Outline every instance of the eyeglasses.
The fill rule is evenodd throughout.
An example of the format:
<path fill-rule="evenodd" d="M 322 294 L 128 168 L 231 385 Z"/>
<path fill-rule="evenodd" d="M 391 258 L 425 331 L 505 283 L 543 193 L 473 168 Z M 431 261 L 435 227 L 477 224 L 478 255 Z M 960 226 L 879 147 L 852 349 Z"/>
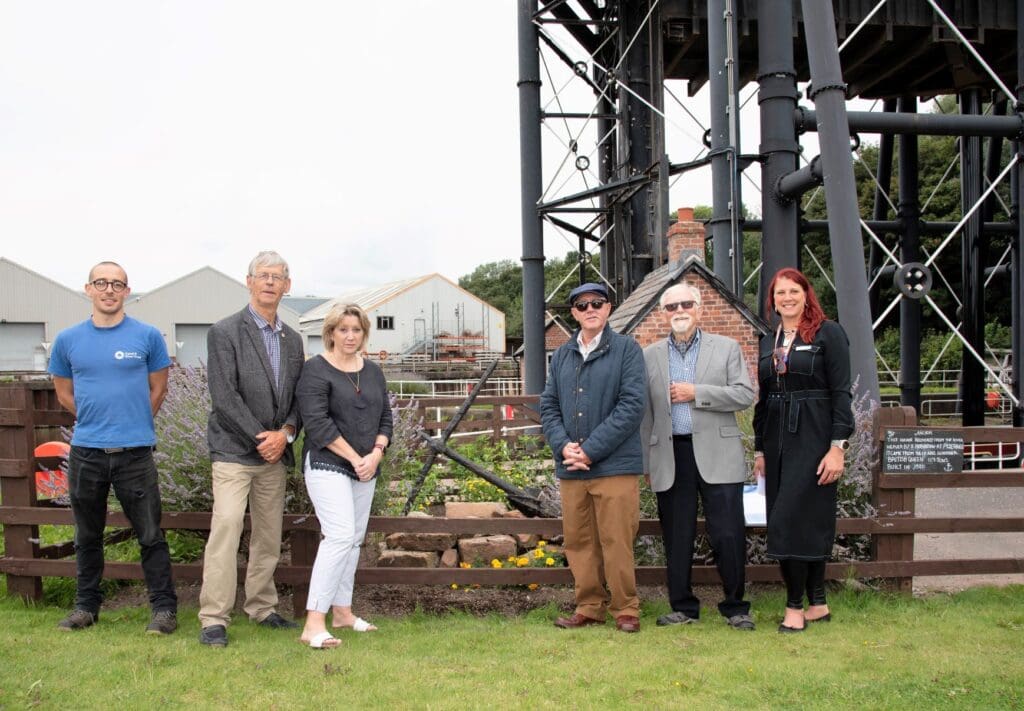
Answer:
<path fill-rule="evenodd" d="M 609 301 L 605 299 L 595 299 L 588 301 L 582 300 L 574 303 L 573 308 L 581 312 L 585 312 L 589 307 L 595 310 L 599 310 L 605 306 Z"/>
<path fill-rule="evenodd" d="M 662 308 L 666 311 L 673 313 L 678 309 L 689 310 L 694 308 L 699 304 L 694 300 L 683 301 L 664 304 Z"/>
<path fill-rule="evenodd" d="M 99 291 L 105 291 L 110 288 L 117 293 L 124 291 L 128 286 L 126 282 L 119 280 L 96 279 L 90 282 L 93 287 Z"/>
<path fill-rule="evenodd" d="M 259 273 L 250 275 L 255 281 L 269 281 L 274 284 L 285 281 L 287 277 L 283 275 L 266 272 L 261 272 Z"/>
<path fill-rule="evenodd" d="M 781 375 L 787 373 L 788 369 L 788 349 L 784 347 L 778 347 L 773 352 L 773 361 L 776 374 Z"/>

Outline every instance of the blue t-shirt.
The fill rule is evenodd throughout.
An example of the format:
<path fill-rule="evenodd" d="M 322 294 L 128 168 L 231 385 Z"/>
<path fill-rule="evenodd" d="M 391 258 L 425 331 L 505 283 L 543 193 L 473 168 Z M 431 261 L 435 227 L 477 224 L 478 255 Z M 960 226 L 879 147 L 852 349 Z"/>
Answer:
<path fill-rule="evenodd" d="M 49 371 L 52 375 L 72 379 L 77 417 L 71 445 L 99 448 L 151 446 L 156 443 L 150 400 L 149 374 L 169 367 L 171 363 L 163 338 L 156 328 L 126 316 L 118 325 L 106 328 L 96 327 L 90 319 L 58 333 L 52 348 Z"/>

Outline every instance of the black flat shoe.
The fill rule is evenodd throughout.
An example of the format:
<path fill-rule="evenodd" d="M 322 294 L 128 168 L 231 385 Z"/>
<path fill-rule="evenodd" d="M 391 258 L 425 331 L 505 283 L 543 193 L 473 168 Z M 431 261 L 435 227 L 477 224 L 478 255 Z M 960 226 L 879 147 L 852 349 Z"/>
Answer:
<path fill-rule="evenodd" d="M 805 631 L 806 627 L 798 628 L 786 626 L 785 624 L 780 624 L 778 628 L 778 632 L 786 634 L 793 633 L 801 633 Z"/>
<path fill-rule="evenodd" d="M 805 622 L 813 623 L 822 622 L 831 622 L 831 613 L 829 612 L 821 617 L 812 619 L 810 618 L 805 618 Z"/>
<path fill-rule="evenodd" d="M 263 627 L 278 629 L 295 629 L 299 626 L 296 622 L 288 620 L 279 615 L 278 613 L 274 612 L 259 622 L 258 624 Z"/>

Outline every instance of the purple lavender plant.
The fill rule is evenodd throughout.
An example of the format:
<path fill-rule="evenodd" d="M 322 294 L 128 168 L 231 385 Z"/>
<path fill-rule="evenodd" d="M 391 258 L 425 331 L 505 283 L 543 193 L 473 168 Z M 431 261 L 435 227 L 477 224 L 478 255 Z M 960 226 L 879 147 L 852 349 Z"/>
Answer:
<path fill-rule="evenodd" d="M 155 423 L 158 443 L 154 458 L 159 474 L 161 494 L 164 508 L 169 511 L 211 511 L 213 503 L 210 462 L 206 435 L 208 418 L 211 407 L 206 368 L 172 367 L 169 372 L 168 392 Z"/>

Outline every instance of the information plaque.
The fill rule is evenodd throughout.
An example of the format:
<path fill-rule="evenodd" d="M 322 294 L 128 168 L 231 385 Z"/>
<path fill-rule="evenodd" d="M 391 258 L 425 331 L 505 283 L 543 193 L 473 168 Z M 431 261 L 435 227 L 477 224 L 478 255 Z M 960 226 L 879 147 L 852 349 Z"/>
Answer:
<path fill-rule="evenodd" d="M 941 431 L 922 429 L 918 430 L 886 430 L 884 448 L 883 471 L 887 473 L 960 473 L 963 469 L 964 440 L 962 436 Z"/>

